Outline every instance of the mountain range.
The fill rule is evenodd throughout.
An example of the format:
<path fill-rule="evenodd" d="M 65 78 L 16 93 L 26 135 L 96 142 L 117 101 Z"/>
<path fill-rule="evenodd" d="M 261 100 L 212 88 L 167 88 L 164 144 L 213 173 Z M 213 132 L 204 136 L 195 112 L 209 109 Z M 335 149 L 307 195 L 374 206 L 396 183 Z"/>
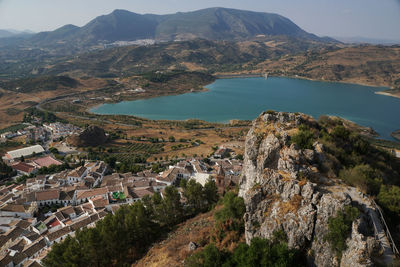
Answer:
<path fill-rule="evenodd" d="M 139 14 L 124 10 L 116 10 L 110 14 L 97 17 L 82 27 L 71 25 L 66 25 L 54 31 L 38 33 L 28 40 L 29 44 L 40 46 L 52 46 L 72 43 L 80 47 L 85 47 L 122 41 L 132 41 L 144 39 L 153 39 L 157 41 L 165 41 L 186 40 L 200 38 L 211 40 L 247 40 L 261 35 L 272 36 L 285 36 L 301 38 L 316 41 L 332 41 L 332 39 L 320 38 L 303 30 L 289 19 L 276 14 L 247 11 L 223 8 L 210 8 L 197 11 L 165 15 Z"/>
<path fill-rule="evenodd" d="M 0 29 L 0 38 L 18 37 L 24 37 L 29 36 L 35 34 L 32 32 L 27 30 L 23 31 L 12 30 L 8 29 Z"/>

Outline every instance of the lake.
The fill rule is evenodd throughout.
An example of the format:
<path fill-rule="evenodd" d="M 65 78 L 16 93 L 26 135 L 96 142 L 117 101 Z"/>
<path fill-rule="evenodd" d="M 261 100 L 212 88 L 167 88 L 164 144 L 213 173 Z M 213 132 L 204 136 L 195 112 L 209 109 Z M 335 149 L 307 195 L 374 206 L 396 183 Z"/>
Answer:
<path fill-rule="evenodd" d="M 332 115 L 339 116 L 365 126 L 371 127 L 379 133 L 381 138 L 393 140 L 390 135 L 393 131 L 400 129 L 400 99 L 388 96 L 375 94 L 375 92 L 387 89 L 383 87 L 373 87 L 351 84 L 311 81 L 307 80 L 278 77 L 271 77 L 267 79 L 261 78 L 247 78 L 221 79 L 207 86 L 210 91 L 195 93 L 190 93 L 173 96 L 167 96 L 141 100 L 121 102 L 114 104 L 105 104 L 94 108 L 90 111 L 99 114 L 117 114 L 130 115 L 157 120 L 182 120 L 194 118 L 212 122 L 227 122 L 232 119 L 251 120 L 255 119 L 262 111 L 269 110 L 306 113 L 317 119 L 320 115 Z"/>

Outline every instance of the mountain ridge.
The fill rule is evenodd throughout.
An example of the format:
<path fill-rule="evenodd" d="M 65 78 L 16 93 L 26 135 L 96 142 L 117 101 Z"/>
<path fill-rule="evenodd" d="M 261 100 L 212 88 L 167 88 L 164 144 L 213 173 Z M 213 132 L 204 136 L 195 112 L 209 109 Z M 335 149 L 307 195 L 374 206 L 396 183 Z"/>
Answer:
<path fill-rule="evenodd" d="M 157 41 L 164 41 L 187 40 L 201 38 L 212 40 L 244 40 L 263 35 L 270 36 L 288 36 L 322 42 L 330 42 L 334 39 L 321 38 L 305 31 L 289 19 L 277 14 L 216 7 L 187 12 L 180 12 L 173 14 L 160 15 L 152 14 L 140 14 L 118 8 L 109 14 L 97 17 L 81 27 L 66 25 L 53 31 L 38 33 L 27 41 L 36 46 L 52 46 L 56 44 L 73 43 L 81 47 L 85 47 L 121 41 L 134 41 L 144 39 L 153 39 Z"/>

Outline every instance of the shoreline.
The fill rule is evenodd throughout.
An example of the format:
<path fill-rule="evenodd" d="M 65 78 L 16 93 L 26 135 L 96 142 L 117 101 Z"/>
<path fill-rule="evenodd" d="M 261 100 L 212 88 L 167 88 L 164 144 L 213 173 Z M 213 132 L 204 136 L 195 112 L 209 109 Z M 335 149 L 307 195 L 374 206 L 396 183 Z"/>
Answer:
<path fill-rule="evenodd" d="M 89 113 L 96 115 L 105 115 L 103 114 L 95 113 L 90 110 L 106 104 L 117 104 L 119 103 L 133 101 L 149 99 L 153 98 L 170 96 L 183 95 L 189 93 L 198 93 L 210 91 L 207 87 L 208 86 L 216 82 L 216 80 L 244 78 L 263 78 L 264 74 L 260 73 L 249 73 L 247 74 L 220 74 L 214 75 L 215 79 L 212 83 L 205 85 L 202 90 L 196 91 L 190 91 L 179 93 L 168 94 L 160 95 L 145 97 L 140 97 L 136 99 L 131 100 L 115 101 L 111 102 L 92 105 L 89 104 L 86 110 Z M 341 81 L 333 81 L 310 78 L 296 75 L 279 75 L 269 74 L 269 78 L 271 77 L 286 78 L 304 80 L 319 82 L 340 83 L 345 84 L 358 85 L 379 88 L 388 88 L 390 91 L 390 87 L 386 86 L 366 84 L 362 83 Z M 376 91 L 373 93 L 391 97 L 400 98 L 400 96 L 392 95 L 385 90 L 383 91 Z"/>
<path fill-rule="evenodd" d="M 157 95 L 154 96 L 140 97 L 136 99 L 130 99 L 119 101 L 105 102 L 97 104 L 92 104 L 92 106 L 89 102 L 86 110 L 87 112 L 92 114 L 99 115 L 106 115 L 104 114 L 100 114 L 92 112 L 91 110 L 100 106 L 107 104 L 116 104 L 126 102 L 145 100 L 160 97 L 164 97 L 173 96 L 182 95 L 190 93 L 200 93 L 209 91 L 209 89 L 205 87 L 213 83 L 211 83 L 209 84 L 202 87 L 202 90 L 198 90 L 194 91 L 192 90 L 186 92 L 169 94 Z M 215 82 L 214 80 L 213 84 Z"/>
<path fill-rule="evenodd" d="M 267 78 L 277 77 L 295 79 L 314 81 L 318 82 L 339 83 L 356 85 L 372 87 L 379 88 L 388 88 L 384 91 L 376 91 L 379 92 L 383 92 L 387 93 L 387 96 L 391 96 L 393 97 L 400 98 L 400 96 L 393 95 L 385 91 L 390 90 L 393 88 L 389 85 L 384 85 L 365 83 L 360 82 L 342 81 L 322 80 L 324 79 L 310 78 L 306 77 L 297 75 L 278 75 L 269 73 Z M 219 74 L 215 75 L 216 79 L 225 79 L 246 78 L 263 78 L 264 73 L 256 73 L 254 74 L 251 73 L 247 74 Z"/>
<path fill-rule="evenodd" d="M 376 92 L 375 93 L 375 94 L 388 96 L 396 98 L 399 98 L 400 100 L 400 95 L 398 95 L 392 94 L 386 91 L 378 91 Z"/>

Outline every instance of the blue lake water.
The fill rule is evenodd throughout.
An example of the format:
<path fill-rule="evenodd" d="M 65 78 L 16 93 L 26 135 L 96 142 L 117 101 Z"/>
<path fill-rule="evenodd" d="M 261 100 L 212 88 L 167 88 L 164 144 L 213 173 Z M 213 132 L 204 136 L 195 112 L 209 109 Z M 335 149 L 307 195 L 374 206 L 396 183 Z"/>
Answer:
<path fill-rule="evenodd" d="M 371 127 L 379 133 L 382 138 L 392 140 L 390 136 L 391 132 L 400 129 L 400 99 L 382 95 L 375 94 L 376 91 L 386 90 L 383 86 L 379 88 L 350 84 L 312 81 L 307 80 L 277 77 L 265 78 L 247 78 L 221 79 L 207 86 L 210 91 L 197 93 L 189 93 L 181 95 L 160 97 L 148 99 L 122 102 L 114 104 L 105 104 L 92 109 L 91 111 L 98 114 L 117 114 L 130 115 L 157 120 L 182 120 L 194 118 L 212 122 L 227 122 L 232 119 L 253 120 L 263 111 L 270 110 L 307 113 L 317 119 L 320 115 L 336 115 L 355 122 L 361 125 Z"/>

